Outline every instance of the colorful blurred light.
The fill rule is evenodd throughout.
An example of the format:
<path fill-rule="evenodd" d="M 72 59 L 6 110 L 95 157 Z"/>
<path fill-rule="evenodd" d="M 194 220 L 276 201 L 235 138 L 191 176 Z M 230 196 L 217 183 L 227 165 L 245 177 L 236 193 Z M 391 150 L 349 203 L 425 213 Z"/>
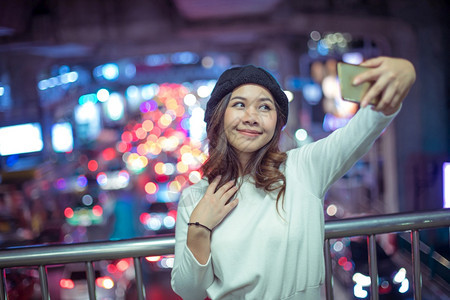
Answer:
<path fill-rule="evenodd" d="M 122 171 L 119 171 L 118 175 L 120 182 L 125 183 L 125 182 L 128 183 L 130 178 L 130 177 L 129 173 L 125 170 L 120 170 Z"/>
<path fill-rule="evenodd" d="M 82 198 L 82 202 L 85 206 L 89 206 L 92 205 L 93 201 L 93 197 L 91 195 L 87 194 L 85 196 L 84 194 Z"/>
<path fill-rule="evenodd" d="M 51 130 L 52 146 L 55 152 L 72 152 L 74 143 L 73 135 L 72 126 L 69 122 L 64 122 L 62 123 L 57 123 L 53 125 Z"/>
<path fill-rule="evenodd" d="M 114 282 L 111 277 L 106 276 L 104 277 L 100 277 L 96 279 L 96 285 L 105 289 L 112 289 L 114 286 Z"/>
<path fill-rule="evenodd" d="M 125 95 L 127 99 L 132 99 L 133 102 L 136 102 L 140 100 L 141 96 L 140 97 L 140 92 L 138 87 L 134 85 L 132 85 L 128 87 L 125 92 Z"/>
<path fill-rule="evenodd" d="M 443 175 L 443 207 L 446 208 L 450 208 L 450 162 L 444 162 L 442 167 Z"/>
<path fill-rule="evenodd" d="M 201 176 L 200 172 L 196 171 L 192 171 L 189 175 L 189 181 L 195 184 L 196 183 L 197 183 L 201 180 Z"/>
<path fill-rule="evenodd" d="M 165 173 L 165 164 L 161 162 L 159 162 L 155 164 L 154 169 L 157 174 L 161 174 L 160 175 Z"/>
<path fill-rule="evenodd" d="M 73 217 L 74 215 L 73 209 L 69 207 L 68 207 L 66 208 L 65 208 L 64 212 L 64 216 L 69 219 Z"/>
<path fill-rule="evenodd" d="M 98 217 L 102 215 L 103 214 L 103 210 L 101 206 L 99 205 L 95 205 L 92 209 L 92 213 L 96 216 Z"/>
<path fill-rule="evenodd" d="M 143 212 L 145 213 L 141 213 L 139 219 L 142 224 L 146 224 L 148 221 L 150 217 L 150 215 L 151 214 L 147 213 Z"/>
<path fill-rule="evenodd" d="M 147 144 L 141 144 L 137 146 L 136 150 L 138 154 L 144 156 L 149 152 L 149 151 L 148 147 L 149 148 Z"/>
<path fill-rule="evenodd" d="M 146 120 L 142 123 L 142 127 L 145 131 L 150 132 L 154 127 L 154 123 L 150 120 Z"/>
<path fill-rule="evenodd" d="M 167 113 L 163 115 L 162 115 L 160 119 L 158 120 L 158 124 L 161 128 L 165 128 L 169 126 L 170 125 L 172 121 L 172 117 L 168 114 Z"/>
<path fill-rule="evenodd" d="M 98 169 L 98 165 L 97 161 L 93 160 L 90 160 L 88 163 L 88 169 L 92 172 L 96 171 Z"/>
<path fill-rule="evenodd" d="M 129 267 L 130 266 L 129 262 L 125 259 L 121 259 L 116 265 L 117 269 L 121 272 L 122 272 L 126 271 Z"/>
<path fill-rule="evenodd" d="M 141 127 L 136 129 L 135 134 L 138 139 L 145 139 L 147 136 L 147 131 Z"/>
<path fill-rule="evenodd" d="M 169 183 L 168 186 L 169 191 L 174 192 L 180 192 L 181 190 L 181 184 L 177 181 L 173 181 Z"/>
<path fill-rule="evenodd" d="M 123 142 L 127 143 L 131 143 L 133 140 L 133 134 L 131 132 L 127 131 L 126 131 L 122 133 L 121 138 Z"/>
<path fill-rule="evenodd" d="M 116 148 L 118 152 L 124 153 L 130 150 L 131 149 L 131 145 L 125 142 L 121 141 L 116 144 Z"/>
<path fill-rule="evenodd" d="M 170 229 L 174 228 L 175 224 L 176 223 L 174 218 L 170 216 L 166 216 L 163 220 L 163 223 L 166 228 Z"/>
<path fill-rule="evenodd" d="M 64 278 L 60 280 L 60 287 L 64 289 L 73 289 L 75 287 L 74 282 L 70 279 L 64 279 Z"/>
<path fill-rule="evenodd" d="M 81 175 L 79 176 L 78 177 L 76 181 L 78 186 L 83 188 L 87 186 L 88 181 L 86 177 L 87 176 Z"/>
<path fill-rule="evenodd" d="M 110 64 L 106 64 L 101 67 L 102 76 L 107 80 L 114 80 L 118 78 L 119 76 L 119 68 L 117 64 L 113 63 L 108 63 Z"/>
<path fill-rule="evenodd" d="M 188 171 L 189 169 L 188 165 L 182 162 L 178 162 L 176 166 L 176 168 L 179 174 L 180 173 L 184 173 Z"/>
<path fill-rule="evenodd" d="M 58 190 L 62 190 L 66 189 L 67 185 L 66 180 L 64 178 L 60 178 L 56 180 L 55 186 Z"/>
<path fill-rule="evenodd" d="M 110 94 L 108 90 L 104 88 L 100 89 L 99 89 L 96 94 L 97 99 L 101 102 L 106 102 L 109 98 Z"/>
<path fill-rule="evenodd" d="M 100 172 L 99 174 L 98 172 L 97 179 L 96 177 L 97 182 L 100 186 L 105 185 L 106 185 L 106 184 L 108 180 L 106 173 L 102 172 Z"/>
<path fill-rule="evenodd" d="M 87 94 L 80 96 L 78 101 L 80 106 L 90 102 L 94 104 L 98 102 L 98 100 L 96 94 L 90 93 L 92 94 Z"/>
<path fill-rule="evenodd" d="M 195 95 L 193 94 L 187 94 L 184 98 L 183 100 L 186 105 L 188 106 L 192 106 L 196 104 L 197 103 L 197 99 Z"/>
<path fill-rule="evenodd" d="M 111 120 L 116 121 L 117 121 L 123 118 L 124 114 L 124 103 L 121 95 L 117 93 L 111 93 L 107 102 L 105 102 L 106 108 L 106 114 Z"/>
<path fill-rule="evenodd" d="M 114 148 L 107 148 L 102 151 L 102 156 L 104 160 L 109 161 L 113 160 L 116 156 L 116 150 L 115 152 Z"/>
<path fill-rule="evenodd" d="M 145 186 L 145 188 L 144 188 L 147 194 L 154 194 L 158 191 L 158 187 L 155 183 L 151 182 L 148 182 Z"/>
<path fill-rule="evenodd" d="M 156 262 L 160 260 L 161 258 L 161 256 L 149 256 L 144 258 L 146 259 L 146 260 L 150 262 Z"/>

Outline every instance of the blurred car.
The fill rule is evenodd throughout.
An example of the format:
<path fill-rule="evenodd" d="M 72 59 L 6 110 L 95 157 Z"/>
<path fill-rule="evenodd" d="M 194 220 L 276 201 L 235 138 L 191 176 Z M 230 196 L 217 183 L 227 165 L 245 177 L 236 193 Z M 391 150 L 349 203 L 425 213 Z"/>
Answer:
<path fill-rule="evenodd" d="M 370 291 L 371 279 L 369 274 L 368 255 L 368 249 L 366 240 L 358 240 L 346 238 L 335 242 L 332 247 L 332 254 L 335 265 L 334 269 L 340 282 L 353 290 L 354 299 L 370 299 Z M 402 267 L 398 267 L 386 253 L 381 246 L 377 243 L 377 263 L 379 284 L 378 289 L 379 299 L 383 300 L 396 299 L 411 299 L 411 291 L 406 269 Z"/>
<path fill-rule="evenodd" d="M 174 233 L 177 212 L 175 204 L 171 203 L 159 202 L 155 202 L 150 204 L 149 208 L 145 212 L 141 213 L 140 217 L 140 221 L 144 227 L 147 235 L 163 234 L 167 234 Z"/>
<path fill-rule="evenodd" d="M 60 294 L 61 300 L 80 300 L 89 299 L 87 280 L 86 267 L 84 263 L 82 264 L 67 264 L 64 268 L 63 274 L 59 284 L 61 288 L 61 292 Z M 116 293 L 117 287 L 116 283 L 110 273 L 95 266 L 94 268 L 95 278 L 95 283 L 96 299 L 101 300 L 107 300 L 120 299 Z"/>
<path fill-rule="evenodd" d="M 64 214 L 66 218 L 67 223 L 73 226 L 88 226 L 101 224 L 104 220 L 103 209 L 99 204 L 91 206 L 82 205 L 74 207 L 75 208 L 69 207 L 65 207 Z"/>

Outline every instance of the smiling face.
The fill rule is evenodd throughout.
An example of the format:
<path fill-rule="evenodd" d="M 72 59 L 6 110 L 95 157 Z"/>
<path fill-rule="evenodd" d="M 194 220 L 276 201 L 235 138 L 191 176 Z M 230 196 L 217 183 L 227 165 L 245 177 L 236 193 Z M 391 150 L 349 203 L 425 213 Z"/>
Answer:
<path fill-rule="evenodd" d="M 253 154 L 269 142 L 272 138 L 275 131 L 277 120 L 277 115 L 275 101 L 273 97 L 269 91 L 263 87 L 255 84 L 245 84 L 235 89 L 232 93 L 224 115 L 224 131 L 229 143 L 237 152 L 242 166 L 244 166 Z"/>

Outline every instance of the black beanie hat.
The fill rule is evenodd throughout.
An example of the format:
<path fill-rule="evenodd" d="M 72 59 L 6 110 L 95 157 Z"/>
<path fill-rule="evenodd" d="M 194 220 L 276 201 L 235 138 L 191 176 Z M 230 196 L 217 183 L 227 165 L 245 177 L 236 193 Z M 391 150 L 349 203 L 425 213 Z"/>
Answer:
<path fill-rule="evenodd" d="M 236 88 L 244 84 L 253 83 L 264 87 L 269 90 L 272 95 L 279 106 L 282 114 L 287 118 L 288 116 L 288 100 L 286 95 L 274 77 L 268 72 L 262 68 L 251 65 L 244 65 L 246 66 L 234 67 L 226 70 L 219 78 L 212 92 L 206 108 L 204 120 L 207 124 L 209 123 L 216 107 L 223 97 L 234 90 Z"/>

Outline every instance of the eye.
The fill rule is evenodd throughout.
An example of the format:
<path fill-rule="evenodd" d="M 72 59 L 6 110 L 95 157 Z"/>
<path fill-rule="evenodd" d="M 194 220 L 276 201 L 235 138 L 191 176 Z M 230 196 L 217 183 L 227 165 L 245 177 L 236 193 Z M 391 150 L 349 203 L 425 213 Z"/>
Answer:
<path fill-rule="evenodd" d="M 234 107 L 241 108 L 245 107 L 244 103 L 242 102 L 235 102 L 230 106 Z"/>
<path fill-rule="evenodd" d="M 264 111 L 268 111 L 272 110 L 272 107 L 271 106 L 267 104 L 264 104 L 260 106 L 260 110 Z"/>

